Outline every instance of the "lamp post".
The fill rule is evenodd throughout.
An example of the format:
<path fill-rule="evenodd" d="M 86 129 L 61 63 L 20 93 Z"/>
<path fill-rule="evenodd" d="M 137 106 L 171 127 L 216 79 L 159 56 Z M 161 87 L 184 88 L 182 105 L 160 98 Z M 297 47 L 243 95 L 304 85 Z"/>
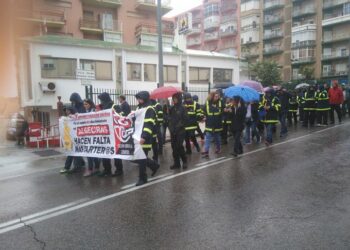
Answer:
<path fill-rule="evenodd" d="M 158 42 L 158 64 L 159 70 L 158 68 L 159 78 L 159 87 L 160 87 L 164 86 L 163 67 L 163 51 L 162 32 L 162 12 L 161 5 L 162 0 L 157 0 L 157 24 Z"/>

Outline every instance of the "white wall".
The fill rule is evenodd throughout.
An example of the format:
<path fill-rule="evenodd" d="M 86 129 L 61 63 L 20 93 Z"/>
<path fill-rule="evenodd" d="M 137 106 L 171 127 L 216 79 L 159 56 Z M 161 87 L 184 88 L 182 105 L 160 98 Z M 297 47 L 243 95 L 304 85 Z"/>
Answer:
<path fill-rule="evenodd" d="M 69 102 L 70 93 L 77 92 L 84 98 L 85 92 L 85 87 L 81 84 L 81 80 L 75 79 L 46 79 L 41 77 L 41 67 L 40 56 L 48 56 L 62 58 L 85 59 L 108 61 L 112 61 L 112 80 L 104 81 L 93 80 L 91 83 L 94 87 L 103 88 L 115 88 L 116 84 L 115 61 L 113 50 L 107 49 L 88 48 L 68 46 L 37 44 L 31 44 L 31 75 L 32 83 L 33 99 L 29 101 L 26 97 L 26 90 L 25 86 L 26 82 L 24 78 L 21 82 L 21 89 L 25 92 L 21 94 L 22 98 L 22 106 L 50 106 L 54 109 L 56 108 L 57 96 L 61 96 L 64 103 Z M 56 93 L 43 93 L 38 82 L 54 82 L 56 85 Z M 76 63 L 79 67 L 79 62 Z"/>
<path fill-rule="evenodd" d="M 259 10 L 260 8 L 260 1 L 256 0 L 251 0 L 253 1 L 244 2 L 246 3 L 241 3 L 241 12 L 253 10 Z"/>

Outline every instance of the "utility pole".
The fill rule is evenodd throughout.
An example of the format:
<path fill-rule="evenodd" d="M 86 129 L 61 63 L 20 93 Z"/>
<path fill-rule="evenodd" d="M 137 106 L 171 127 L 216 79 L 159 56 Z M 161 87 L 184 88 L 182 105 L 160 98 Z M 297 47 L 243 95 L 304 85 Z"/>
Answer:
<path fill-rule="evenodd" d="M 162 87 L 164 86 L 163 67 L 163 51 L 162 32 L 162 8 L 161 10 L 162 4 L 162 0 L 157 0 L 157 23 L 158 41 L 158 66 L 159 80 L 158 87 Z"/>

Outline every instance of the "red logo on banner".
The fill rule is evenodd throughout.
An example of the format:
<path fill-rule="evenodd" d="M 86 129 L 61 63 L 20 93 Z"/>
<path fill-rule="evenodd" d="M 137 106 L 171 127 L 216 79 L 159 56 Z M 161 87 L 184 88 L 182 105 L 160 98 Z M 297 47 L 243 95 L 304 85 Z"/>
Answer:
<path fill-rule="evenodd" d="M 132 118 L 119 116 L 117 115 L 113 115 L 114 130 L 115 136 L 116 148 L 116 152 L 117 152 L 119 148 L 121 143 L 126 143 L 130 140 L 132 135 L 134 132 L 134 126 Z"/>

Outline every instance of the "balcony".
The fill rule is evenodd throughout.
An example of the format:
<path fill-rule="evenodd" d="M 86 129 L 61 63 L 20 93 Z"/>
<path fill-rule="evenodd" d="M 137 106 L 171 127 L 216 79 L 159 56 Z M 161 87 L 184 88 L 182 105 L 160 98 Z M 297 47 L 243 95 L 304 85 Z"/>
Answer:
<path fill-rule="evenodd" d="M 236 10 L 238 6 L 237 4 L 232 2 L 231 4 L 223 4 L 221 7 L 221 13 L 230 12 L 234 11 Z"/>
<path fill-rule="evenodd" d="M 192 27 L 192 28 L 187 35 L 196 35 L 201 34 L 201 28 L 197 27 Z"/>
<path fill-rule="evenodd" d="M 316 40 L 307 40 L 305 41 L 300 41 L 292 44 L 292 49 L 304 48 L 311 47 L 315 47 L 316 45 Z"/>
<path fill-rule="evenodd" d="M 310 64 L 315 62 L 315 58 L 313 57 L 306 57 L 304 58 L 292 59 L 292 65 Z"/>
<path fill-rule="evenodd" d="M 346 71 L 340 71 L 332 70 L 330 71 L 323 71 L 322 74 L 323 77 L 330 77 L 343 76 L 347 76 L 348 74 L 348 72 Z"/>
<path fill-rule="evenodd" d="M 15 13 L 20 21 L 36 23 L 37 24 L 44 24 L 48 27 L 57 28 L 61 28 L 65 25 L 66 21 L 65 14 L 64 10 L 37 10 L 33 11 L 27 10 L 19 10 Z"/>
<path fill-rule="evenodd" d="M 293 18 L 299 18 L 304 17 L 309 15 L 313 15 L 316 14 L 316 9 L 314 8 L 302 8 L 300 9 L 294 9 L 292 15 Z"/>
<path fill-rule="evenodd" d="M 284 1 L 278 0 L 274 0 L 276 1 L 266 1 L 264 4 L 264 11 L 269 11 L 281 8 L 283 8 L 285 4 Z"/>
<path fill-rule="evenodd" d="M 222 24 L 232 22 L 237 22 L 237 16 L 235 15 L 222 15 L 221 18 L 221 22 Z"/>
<path fill-rule="evenodd" d="M 259 33 L 260 28 L 259 30 L 260 25 L 258 24 L 254 25 L 250 25 L 241 27 L 241 33 L 250 32 L 257 32 Z"/>
<path fill-rule="evenodd" d="M 137 40 L 137 45 L 146 46 L 156 47 L 158 46 L 158 42 L 157 25 L 151 24 L 142 24 L 144 23 L 137 25 L 135 29 L 135 36 Z M 169 28 L 165 28 L 162 30 L 163 34 L 163 46 L 171 49 L 173 41 L 174 37 L 174 30 Z"/>
<path fill-rule="evenodd" d="M 199 24 L 203 21 L 202 20 L 201 18 L 192 18 L 192 24 Z"/>
<path fill-rule="evenodd" d="M 204 30 L 208 31 L 212 30 L 216 30 L 215 29 L 220 27 L 220 16 L 211 16 L 204 19 Z"/>
<path fill-rule="evenodd" d="M 116 20 L 112 20 L 114 21 L 110 23 L 105 23 L 102 21 L 92 19 L 82 18 L 84 19 L 80 19 L 80 30 L 85 33 L 90 34 L 102 34 L 106 31 L 114 33 L 122 33 L 122 23 Z"/>
<path fill-rule="evenodd" d="M 228 28 L 224 30 L 222 29 L 220 29 L 220 37 L 226 37 L 233 36 L 237 35 L 237 29 L 235 28 Z"/>
<path fill-rule="evenodd" d="M 220 50 L 231 49 L 236 48 L 237 45 L 236 44 L 234 41 L 228 41 L 223 43 L 222 43 L 220 47 Z"/>
<path fill-rule="evenodd" d="M 283 38 L 283 32 L 281 31 L 274 31 L 276 32 L 272 32 L 265 34 L 264 35 L 263 40 L 267 40 L 278 39 Z"/>
<path fill-rule="evenodd" d="M 200 38 L 195 38 L 197 39 L 188 39 L 187 41 L 187 45 L 188 47 L 192 46 L 196 46 L 201 45 L 202 42 Z"/>
<path fill-rule="evenodd" d="M 323 9 L 329 9 L 337 7 L 349 2 L 348 0 L 325 0 L 323 3 Z"/>
<path fill-rule="evenodd" d="M 205 33 L 204 37 L 204 41 L 207 42 L 217 40 L 219 39 L 219 32 L 213 32 L 209 33 Z"/>
<path fill-rule="evenodd" d="M 350 22 L 350 14 L 342 15 L 340 13 L 340 15 L 333 17 L 333 16 L 325 18 L 322 22 L 322 27 L 335 25 L 342 23 Z"/>
<path fill-rule="evenodd" d="M 306 32 L 309 31 L 316 31 L 317 27 L 316 24 L 303 24 L 305 25 L 300 25 L 292 27 L 292 33 Z"/>
<path fill-rule="evenodd" d="M 324 55 L 322 57 L 322 61 L 326 61 L 337 60 L 349 59 L 349 54 L 346 50 L 345 52 L 341 52 L 335 53 Z"/>
<path fill-rule="evenodd" d="M 269 26 L 278 24 L 283 23 L 283 17 L 279 16 L 269 16 L 267 19 L 265 16 L 263 26 Z"/>
<path fill-rule="evenodd" d="M 242 52 L 242 57 L 247 58 L 245 59 L 250 59 L 259 57 L 259 52 L 257 51 L 253 51 L 251 52 Z"/>
<path fill-rule="evenodd" d="M 103 7 L 110 8 L 117 8 L 121 6 L 122 2 L 122 0 L 82 0 L 82 3 L 91 5 Z"/>
<path fill-rule="evenodd" d="M 135 8 L 140 11 L 147 12 L 151 12 L 155 14 L 156 14 L 157 10 L 157 0 L 137 0 L 136 6 Z M 162 0 L 162 6 L 161 11 L 162 9 L 162 15 L 164 15 L 172 10 L 172 7 L 170 6 L 171 2 L 170 0 Z"/>
<path fill-rule="evenodd" d="M 241 46 L 245 46 L 246 47 L 260 43 L 258 42 L 260 41 L 256 41 L 250 40 L 251 41 L 247 40 L 249 41 L 244 41 L 242 44 L 241 42 Z"/>
<path fill-rule="evenodd" d="M 281 47 L 275 46 L 277 47 L 273 47 L 266 49 L 264 49 L 263 54 L 265 56 L 269 56 L 278 54 L 283 53 L 283 49 Z"/>
<path fill-rule="evenodd" d="M 332 43 L 341 42 L 350 40 L 350 33 L 346 34 L 348 33 L 341 33 L 331 36 L 324 36 L 323 40 L 323 44 L 327 44 Z"/>

